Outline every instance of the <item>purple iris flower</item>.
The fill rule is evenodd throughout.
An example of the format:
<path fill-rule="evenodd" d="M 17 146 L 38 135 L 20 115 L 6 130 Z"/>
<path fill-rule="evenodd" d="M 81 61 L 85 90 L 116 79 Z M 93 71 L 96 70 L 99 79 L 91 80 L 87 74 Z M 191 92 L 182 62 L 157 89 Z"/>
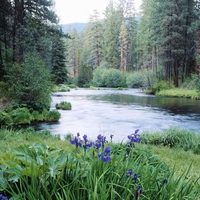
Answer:
<path fill-rule="evenodd" d="M 105 148 L 104 153 L 105 154 L 107 155 L 111 153 L 110 152 L 111 150 L 109 146 Z"/>
<path fill-rule="evenodd" d="M 87 136 L 88 135 L 83 135 L 83 138 L 86 143 L 88 141 Z"/>
<path fill-rule="evenodd" d="M 98 156 L 98 158 L 101 158 L 103 162 L 110 162 L 111 160 L 111 158 L 110 154 L 111 150 L 110 147 L 106 147 L 103 153 L 99 153 Z"/>
<path fill-rule="evenodd" d="M 94 145 L 98 150 L 101 146 L 101 143 L 97 142 L 95 142 Z"/>
<path fill-rule="evenodd" d="M 101 135 L 100 133 L 97 137 L 97 141 L 95 142 L 101 143 L 102 148 L 104 149 L 104 144 L 108 142 L 106 139 L 106 137 Z"/>
<path fill-rule="evenodd" d="M 135 172 L 133 170 L 133 169 L 129 169 L 126 175 L 127 178 L 131 177 L 133 173 L 135 174 L 133 176 L 132 180 L 133 179 L 136 184 L 137 179 L 141 177 L 141 175 L 139 174 L 134 173 Z"/>
<path fill-rule="evenodd" d="M 105 154 L 102 158 L 102 161 L 105 162 L 110 162 L 111 161 L 111 157 L 109 156 L 105 156 Z"/>
<path fill-rule="evenodd" d="M 166 177 L 163 181 L 163 184 L 167 184 L 168 182 L 167 178 Z"/>
<path fill-rule="evenodd" d="M 130 145 L 132 146 L 135 144 L 133 143 L 140 142 L 140 135 L 138 134 L 139 130 L 140 129 L 136 129 L 134 134 L 133 132 L 131 135 L 128 135 L 128 138 L 130 142 Z"/>
<path fill-rule="evenodd" d="M 7 200 L 9 199 L 1 194 L 0 195 L 0 200 Z"/>
<path fill-rule="evenodd" d="M 133 171 L 133 169 L 129 169 L 126 175 L 127 179 L 128 178 L 132 175 Z"/>
<path fill-rule="evenodd" d="M 137 179 L 141 177 L 141 175 L 135 173 L 133 177 L 133 179 L 135 182 L 136 184 Z"/>
<path fill-rule="evenodd" d="M 82 142 L 79 137 L 81 135 L 78 133 L 76 134 L 78 135 L 73 138 L 75 139 L 70 139 L 70 143 L 74 145 L 76 145 L 76 149 L 78 146 L 82 147 Z"/>

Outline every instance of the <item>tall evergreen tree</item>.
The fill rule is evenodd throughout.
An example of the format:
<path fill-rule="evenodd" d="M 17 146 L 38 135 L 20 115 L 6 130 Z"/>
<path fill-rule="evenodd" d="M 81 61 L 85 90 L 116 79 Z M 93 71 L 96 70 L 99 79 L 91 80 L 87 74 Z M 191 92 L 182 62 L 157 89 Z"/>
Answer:
<path fill-rule="evenodd" d="M 123 20 L 123 10 L 119 9 L 117 10 L 114 6 L 114 4 L 112 0 L 110 0 L 110 2 L 105 11 L 105 19 L 103 24 L 104 26 L 104 37 L 103 54 L 104 60 L 109 63 L 112 68 L 116 68 L 119 69 L 120 67 L 120 62 L 119 43 L 119 37 L 121 24 Z"/>
<path fill-rule="evenodd" d="M 76 29 L 71 30 L 73 31 L 69 30 L 68 34 L 70 35 L 70 39 L 67 40 L 67 68 L 69 73 L 73 78 L 78 76 L 79 70 L 81 63 L 81 53 L 80 55 L 81 48 L 80 39 L 78 33 Z"/>
<path fill-rule="evenodd" d="M 85 59 L 84 58 L 84 62 L 88 64 L 91 68 L 93 70 L 99 66 L 102 60 L 102 48 L 103 40 L 102 31 L 103 33 L 102 27 L 102 23 L 99 19 L 99 15 L 96 9 L 93 14 L 93 15 L 90 16 L 90 21 L 84 33 L 84 39 L 83 50 L 85 54 L 87 51 L 87 55 Z"/>
<path fill-rule="evenodd" d="M 147 24 L 144 30 L 147 34 L 143 32 L 142 34 L 147 36 L 152 43 L 149 43 L 149 49 L 146 45 L 147 52 L 152 52 L 152 54 L 155 54 L 155 49 L 159 49 L 159 53 L 157 56 L 161 57 L 160 62 L 164 67 L 165 80 L 173 80 L 175 85 L 178 86 L 179 80 L 184 80 L 184 76 L 189 72 L 190 73 L 194 70 L 190 67 L 194 65 L 194 52 L 192 51 L 195 41 L 194 37 L 194 33 L 192 29 L 192 22 L 196 21 L 194 14 L 194 0 L 172 0 L 168 1 L 154 0 L 149 0 L 151 1 L 144 0 L 143 7 L 143 19 L 147 18 Z"/>
<path fill-rule="evenodd" d="M 62 33 L 60 33 L 57 38 L 56 36 L 52 43 L 52 68 L 51 72 L 54 76 L 55 83 L 57 84 L 57 85 L 66 83 L 67 82 L 67 78 L 68 72 L 66 66 L 66 54 L 65 56 L 66 49 L 64 45 L 64 42 L 60 35 L 62 35 Z"/>
<path fill-rule="evenodd" d="M 127 50 L 128 46 L 127 37 L 127 33 L 126 26 L 124 21 L 122 21 L 120 33 L 119 39 L 120 43 L 120 70 L 124 72 L 128 71 L 127 70 Z"/>

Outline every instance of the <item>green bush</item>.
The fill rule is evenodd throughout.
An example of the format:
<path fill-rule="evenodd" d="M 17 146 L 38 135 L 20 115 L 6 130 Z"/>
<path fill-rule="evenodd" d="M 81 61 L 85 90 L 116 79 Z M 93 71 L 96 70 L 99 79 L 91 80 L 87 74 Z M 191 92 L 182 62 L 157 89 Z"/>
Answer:
<path fill-rule="evenodd" d="M 9 97 L 8 88 L 9 90 L 9 84 L 5 82 L 1 81 L 0 82 L 0 97 Z"/>
<path fill-rule="evenodd" d="M 152 93 L 156 94 L 156 92 L 160 92 L 161 90 L 165 90 L 169 89 L 174 88 L 174 86 L 172 82 L 160 81 L 158 81 L 151 87 Z"/>
<path fill-rule="evenodd" d="M 72 108 L 72 106 L 70 102 L 68 102 L 62 101 L 64 102 L 58 103 L 56 105 L 56 109 L 69 110 L 73 109 Z"/>
<path fill-rule="evenodd" d="M 31 113 L 34 119 L 34 121 L 38 121 L 41 122 L 45 120 L 45 116 L 43 115 L 44 114 L 36 110 L 35 110 Z"/>
<path fill-rule="evenodd" d="M 7 127 L 9 127 L 13 125 L 13 121 L 10 115 L 7 113 L 3 111 L 0 111 L 0 128 Z"/>
<path fill-rule="evenodd" d="M 137 72 L 126 73 L 126 85 L 130 88 L 136 88 L 141 87 L 143 86 L 143 82 L 144 76 L 143 78 L 142 72 L 139 72 L 135 71 Z"/>
<path fill-rule="evenodd" d="M 194 79 L 195 87 L 196 89 L 198 94 L 200 95 L 200 75 L 196 75 L 196 74 L 192 76 L 193 81 Z"/>
<path fill-rule="evenodd" d="M 53 91 L 54 92 L 70 92 L 70 87 L 69 86 L 64 84 L 59 84 L 61 85 L 56 86 L 58 85 L 54 86 Z"/>
<path fill-rule="evenodd" d="M 87 65 L 85 64 L 83 64 L 80 68 L 79 72 L 78 81 L 78 85 L 79 87 L 83 87 L 84 84 L 89 84 L 89 83 L 92 79 L 93 76 L 91 68 Z"/>
<path fill-rule="evenodd" d="M 92 84 L 97 87 L 108 87 L 115 88 L 122 87 L 126 87 L 126 76 L 119 70 L 111 68 L 110 69 L 99 67 L 93 71 L 93 75 Z"/>
<path fill-rule="evenodd" d="M 32 109 L 38 109 L 41 111 L 45 108 L 49 109 L 50 108 L 51 98 L 52 87 L 50 70 L 45 66 L 45 64 L 40 57 L 39 58 L 36 54 L 32 53 L 33 54 L 26 55 L 24 62 L 20 65 L 14 65 L 14 66 L 7 69 L 8 76 L 8 81 L 11 86 L 9 89 L 10 94 L 12 99 L 16 102 L 20 104 L 25 104 L 29 105 L 26 107 L 35 107 Z"/>
<path fill-rule="evenodd" d="M 11 112 L 11 116 L 13 120 L 14 125 L 25 124 L 30 124 L 34 119 L 33 117 L 27 108 L 18 108 L 16 109 Z"/>
<path fill-rule="evenodd" d="M 50 111 L 46 114 L 45 115 L 45 121 L 50 122 L 55 122 L 59 121 L 59 120 L 61 116 L 61 114 L 56 110 L 52 110 Z"/>

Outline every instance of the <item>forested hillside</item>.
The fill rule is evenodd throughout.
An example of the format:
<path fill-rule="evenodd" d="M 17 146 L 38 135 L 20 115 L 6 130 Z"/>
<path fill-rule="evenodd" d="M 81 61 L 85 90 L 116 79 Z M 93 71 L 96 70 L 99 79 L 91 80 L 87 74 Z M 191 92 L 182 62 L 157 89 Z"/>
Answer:
<path fill-rule="evenodd" d="M 164 80 L 172 83 L 177 87 L 181 84 L 194 73 L 199 74 L 199 39 L 200 41 L 199 1 L 189 0 L 143 0 L 140 13 L 139 14 L 140 20 L 138 20 L 138 13 L 136 14 L 134 6 L 134 0 L 125 0 L 116 5 L 111 0 L 105 11 L 105 16 L 104 20 L 99 19 L 99 14 L 96 10 L 90 17 L 90 21 L 87 26 L 85 31 L 79 33 L 74 29 L 69 32 L 72 39 L 67 41 L 67 65 L 72 77 L 78 77 L 78 73 L 83 65 L 83 63 L 87 64 L 92 71 L 99 67 L 105 67 L 119 70 L 122 72 L 145 71 L 149 83 L 147 85 L 152 86 L 156 82 L 152 80 Z"/>
<path fill-rule="evenodd" d="M 98 11 L 96 9 L 90 16 L 90 20 L 87 24 L 84 30 L 80 32 L 74 28 L 68 30 L 67 34 L 64 34 L 60 27 L 57 15 L 54 11 L 54 6 L 53 1 L 46 0 L 42 1 L 35 0 L 31 1 L 25 0 L 1 0 L 0 9 L 0 79 L 1 89 L 0 93 L 6 93 L 11 99 L 24 102 L 37 101 L 44 103 L 43 97 L 37 94 L 40 91 L 44 90 L 45 97 L 51 93 L 51 83 L 58 85 L 65 83 L 75 83 L 82 87 L 88 85 L 107 87 L 142 87 L 151 88 L 160 87 L 159 82 L 164 80 L 168 85 L 177 87 L 190 79 L 195 80 L 192 84 L 200 88 L 199 79 L 200 47 L 200 2 L 196 0 L 143 0 L 140 13 L 135 11 L 134 0 L 120 0 L 117 4 L 110 0 L 104 12 L 104 18 L 100 20 Z M 40 81 L 36 79 L 40 76 Z"/>

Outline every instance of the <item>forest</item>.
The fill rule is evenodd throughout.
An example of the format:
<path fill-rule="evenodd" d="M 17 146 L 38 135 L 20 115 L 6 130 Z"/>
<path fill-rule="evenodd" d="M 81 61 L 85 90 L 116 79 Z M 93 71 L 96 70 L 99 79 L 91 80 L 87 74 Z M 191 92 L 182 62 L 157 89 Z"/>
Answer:
<path fill-rule="evenodd" d="M 143 0 L 140 12 L 136 12 L 134 5 L 134 0 L 120 0 L 117 4 L 110 0 L 104 12 L 104 19 L 100 19 L 98 11 L 95 9 L 93 14 L 88 13 L 90 19 L 84 31 L 78 33 L 76 29 L 70 30 L 64 34 L 59 23 L 59 19 L 54 10 L 54 1 L 50 0 L 35 0 L 31 1 L 27 0 L 2 0 L 0 6 L 0 84 L 1 88 L 0 93 L 17 102 L 26 103 L 38 102 L 43 105 L 48 106 L 50 101 L 50 97 L 52 85 L 69 84 L 75 84 L 81 87 L 87 87 L 91 85 L 101 87 L 142 87 L 152 89 L 157 87 L 162 89 L 163 85 L 171 87 L 179 87 L 183 85 L 200 90 L 199 75 L 200 51 L 200 22 L 199 18 L 200 4 L 199 0 Z"/>

